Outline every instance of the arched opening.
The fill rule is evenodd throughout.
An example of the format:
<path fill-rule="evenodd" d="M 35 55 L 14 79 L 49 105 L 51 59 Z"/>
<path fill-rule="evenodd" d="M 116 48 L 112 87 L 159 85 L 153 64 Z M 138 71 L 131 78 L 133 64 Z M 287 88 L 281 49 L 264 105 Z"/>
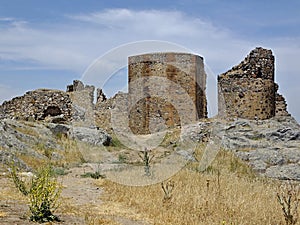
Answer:
<path fill-rule="evenodd" d="M 62 114 L 62 113 L 61 109 L 57 106 L 49 106 L 44 110 L 43 114 L 43 118 L 46 118 L 48 116 L 57 116 Z"/>

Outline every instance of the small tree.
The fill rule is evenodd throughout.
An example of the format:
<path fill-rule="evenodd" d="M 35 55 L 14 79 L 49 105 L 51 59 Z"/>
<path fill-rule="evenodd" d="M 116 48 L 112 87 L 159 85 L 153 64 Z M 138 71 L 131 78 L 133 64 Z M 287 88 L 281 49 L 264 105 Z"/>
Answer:
<path fill-rule="evenodd" d="M 29 208 L 31 213 L 30 220 L 36 222 L 60 221 L 58 217 L 52 213 L 58 208 L 59 204 L 58 200 L 60 196 L 62 188 L 60 184 L 57 181 L 57 179 L 52 177 L 52 169 L 51 165 L 47 165 L 42 167 L 37 171 L 36 175 L 32 177 L 30 182 L 28 184 L 19 177 L 17 173 L 17 169 L 13 165 L 11 171 L 11 175 L 16 186 L 20 192 L 24 195 L 28 197 L 29 204 Z"/>

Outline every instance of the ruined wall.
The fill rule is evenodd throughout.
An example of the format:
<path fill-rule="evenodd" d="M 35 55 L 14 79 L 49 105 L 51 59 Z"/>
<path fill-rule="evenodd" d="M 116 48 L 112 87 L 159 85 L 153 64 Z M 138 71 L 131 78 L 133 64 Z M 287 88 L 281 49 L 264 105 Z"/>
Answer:
<path fill-rule="evenodd" d="M 275 116 L 276 111 L 287 110 L 286 109 L 279 109 L 283 107 L 282 102 L 276 102 L 276 100 L 280 101 L 280 97 L 276 97 L 277 86 L 274 81 L 274 57 L 271 50 L 260 48 L 256 48 L 250 52 L 250 53 L 241 63 L 225 73 L 218 76 L 218 106 L 219 116 L 228 118 L 237 117 L 249 119 L 267 119 Z"/>
<path fill-rule="evenodd" d="M 73 120 L 72 121 L 73 125 L 83 126 L 90 127 L 95 125 L 94 108 L 95 110 L 94 101 L 94 97 L 95 87 L 91 85 L 84 85 L 83 82 L 82 82 L 78 80 L 74 80 L 72 85 L 68 85 L 67 88 L 67 92 L 70 96 L 72 103 Z"/>
<path fill-rule="evenodd" d="M 284 97 L 280 94 L 276 93 L 276 97 L 275 114 L 277 116 L 290 116 L 290 115 L 287 110 L 287 105 Z"/>
<path fill-rule="evenodd" d="M 121 113 L 122 111 L 126 113 L 128 111 L 125 111 L 126 107 L 127 107 L 128 93 L 124 93 L 120 92 L 116 94 L 116 95 L 112 97 L 107 99 L 107 98 L 103 96 L 103 92 L 99 91 L 97 96 L 99 96 L 97 102 L 95 106 L 95 121 L 97 126 L 102 128 L 106 130 L 107 132 L 111 134 L 113 132 L 112 128 L 111 119 L 111 109 L 116 106 Z M 124 121 L 123 121 L 121 117 L 119 122 L 118 120 L 118 125 L 121 126 L 128 126 L 128 124 L 121 125 L 126 122 Z"/>
<path fill-rule="evenodd" d="M 189 97 L 195 105 L 196 111 L 193 116 L 193 121 L 207 117 L 206 100 L 205 90 L 206 86 L 206 75 L 204 71 L 203 58 L 199 56 L 185 53 L 155 53 L 133 56 L 129 57 L 128 65 L 129 91 L 129 99 L 131 107 L 129 110 L 130 119 L 129 124 L 132 131 L 137 134 L 145 134 L 155 132 L 167 127 L 173 127 L 180 124 L 180 117 L 174 105 L 168 99 L 161 96 L 150 96 L 150 90 L 156 89 L 159 94 L 166 90 L 178 100 L 180 109 L 185 111 L 186 114 L 191 114 L 186 106 L 186 100 L 180 100 L 180 95 L 187 93 Z M 148 82 L 147 79 L 156 76 L 172 82 L 181 87 L 183 90 L 172 90 L 175 86 L 163 81 L 155 84 Z M 136 95 L 139 91 L 144 93 L 145 98 L 136 100 Z"/>
<path fill-rule="evenodd" d="M 34 91 L 30 91 L 26 93 L 22 96 L 14 98 L 12 100 L 4 102 L 1 107 L 5 117 L 10 118 L 26 120 L 43 120 L 47 118 L 47 116 L 60 116 L 61 114 L 63 120 L 67 121 L 71 120 L 72 112 L 72 106 L 71 100 L 68 94 L 62 91 L 56 90 L 43 89 L 39 89 Z"/>

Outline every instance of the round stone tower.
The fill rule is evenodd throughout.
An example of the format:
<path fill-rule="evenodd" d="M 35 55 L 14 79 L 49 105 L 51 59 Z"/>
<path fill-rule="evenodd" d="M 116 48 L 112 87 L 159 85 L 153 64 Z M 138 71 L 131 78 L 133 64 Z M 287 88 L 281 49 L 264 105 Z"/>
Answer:
<path fill-rule="evenodd" d="M 203 58 L 197 55 L 185 53 L 179 53 L 167 52 L 165 53 L 155 53 L 133 56 L 129 57 L 128 67 L 129 75 L 129 96 L 132 106 L 130 109 L 130 118 L 129 122 L 131 130 L 137 134 L 145 134 L 159 131 L 167 127 L 168 128 L 179 125 L 188 113 L 192 121 L 207 117 L 206 100 L 205 90 L 206 86 L 206 76 L 204 69 Z M 191 110 L 186 105 L 188 101 L 193 102 L 195 110 Z"/>

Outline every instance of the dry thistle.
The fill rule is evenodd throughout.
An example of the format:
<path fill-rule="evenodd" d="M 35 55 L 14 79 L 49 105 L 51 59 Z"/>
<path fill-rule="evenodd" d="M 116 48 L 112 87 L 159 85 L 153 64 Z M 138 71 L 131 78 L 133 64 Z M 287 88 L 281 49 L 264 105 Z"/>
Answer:
<path fill-rule="evenodd" d="M 175 186 L 174 182 L 172 181 L 168 181 L 168 183 L 167 181 L 165 185 L 162 181 L 161 186 L 164 193 L 163 203 L 164 202 L 165 202 L 170 200 L 172 196 L 172 192 Z"/>
<path fill-rule="evenodd" d="M 300 191 L 299 187 L 295 184 L 290 183 L 286 183 L 286 184 L 281 185 L 277 194 L 277 199 L 282 208 L 283 213 L 286 223 L 286 225 L 294 225 L 297 223 L 298 219 L 298 207 L 300 199 L 299 198 Z"/>

